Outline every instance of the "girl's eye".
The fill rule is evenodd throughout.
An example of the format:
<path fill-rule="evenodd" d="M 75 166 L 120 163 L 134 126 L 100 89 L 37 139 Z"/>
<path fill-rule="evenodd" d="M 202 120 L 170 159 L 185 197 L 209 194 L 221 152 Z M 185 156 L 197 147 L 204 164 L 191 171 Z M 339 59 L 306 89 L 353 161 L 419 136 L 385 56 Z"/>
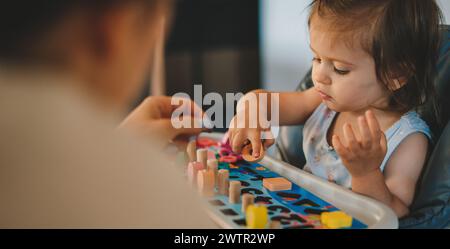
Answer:
<path fill-rule="evenodd" d="M 334 70 L 337 74 L 344 75 L 348 74 L 350 71 L 346 70 L 340 70 L 335 67 L 334 66 Z"/>

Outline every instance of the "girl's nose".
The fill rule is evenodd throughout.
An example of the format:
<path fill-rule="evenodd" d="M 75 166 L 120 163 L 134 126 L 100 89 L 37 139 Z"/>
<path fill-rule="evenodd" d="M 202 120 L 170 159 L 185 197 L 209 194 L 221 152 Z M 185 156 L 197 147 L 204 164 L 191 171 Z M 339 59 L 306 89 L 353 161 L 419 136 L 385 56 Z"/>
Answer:
<path fill-rule="evenodd" d="M 327 85 L 331 84 L 331 79 L 328 75 L 324 64 L 319 64 L 321 65 L 315 65 L 313 69 L 313 72 L 312 77 L 314 81 L 318 83 Z"/>

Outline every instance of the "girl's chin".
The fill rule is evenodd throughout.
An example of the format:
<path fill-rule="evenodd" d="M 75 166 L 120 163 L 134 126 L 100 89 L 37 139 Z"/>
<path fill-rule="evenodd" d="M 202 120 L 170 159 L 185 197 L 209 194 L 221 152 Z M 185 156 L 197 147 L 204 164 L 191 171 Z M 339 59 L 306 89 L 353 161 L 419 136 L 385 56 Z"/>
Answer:
<path fill-rule="evenodd" d="M 322 104 L 323 102 L 328 108 L 329 109 L 336 112 L 340 112 L 341 111 L 338 105 L 336 105 L 336 103 L 332 101 L 328 100 L 322 100 Z"/>
<path fill-rule="evenodd" d="M 334 101 L 323 101 L 323 102 L 328 108 L 329 109 L 335 112 L 339 112 L 337 113 L 343 112 L 347 112 L 352 110 L 352 108 L 350 108 L 347 106 L 343 106 L 338 104 Z"/>

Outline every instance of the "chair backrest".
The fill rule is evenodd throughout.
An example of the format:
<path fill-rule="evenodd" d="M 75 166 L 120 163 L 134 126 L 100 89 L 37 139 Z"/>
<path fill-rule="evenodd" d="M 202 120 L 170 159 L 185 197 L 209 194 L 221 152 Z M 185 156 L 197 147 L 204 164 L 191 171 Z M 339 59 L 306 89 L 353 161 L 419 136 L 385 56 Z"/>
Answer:
<path fill-rule="evenodd" d="M 450 124 L 449 120 L 450 112 L 450 58 L 449 54 L 450 48 L 450 31 L 449 26 L 444 26 L 441 56 L 438 65 L 439 72 L 436 83 L 438 96 L 435 96 L 441 101 L 441 122 L 446 126 L 442 134 L 439 126 L 429 121 L 434 133 L 439 139 L 421 176 L 413 203 L 410 208 L 411 212 L 410 215 L 400 220 L 400 228 L 448 228 L 450 225 L 450 133 Z M 427 115 L 426 111 L 423 116 L 426 120 Z M 427 114 L 431 115 L 430 109 Z"/>

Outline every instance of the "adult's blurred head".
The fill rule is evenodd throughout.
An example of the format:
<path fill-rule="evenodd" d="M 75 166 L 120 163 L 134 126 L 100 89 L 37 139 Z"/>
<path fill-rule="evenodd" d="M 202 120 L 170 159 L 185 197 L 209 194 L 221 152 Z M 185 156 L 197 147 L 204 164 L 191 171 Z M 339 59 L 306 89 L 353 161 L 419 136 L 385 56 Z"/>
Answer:
<path fill-rule="evenodd" d="M 153 51 L 157 41 L 163 33 L 164 24 L 171 12 L 171 0 L 50 0 L 40 1 L 16 0 L 3 2 L 0 7 L 0 64 L 6 65 L 23 66 L 33 68 L 38 67 L 66 73 L 75 78 L 89 93 L 94 95 L 109 105 L 113 106 L 122 107 L 135 97 L 150 66 Z"/>

